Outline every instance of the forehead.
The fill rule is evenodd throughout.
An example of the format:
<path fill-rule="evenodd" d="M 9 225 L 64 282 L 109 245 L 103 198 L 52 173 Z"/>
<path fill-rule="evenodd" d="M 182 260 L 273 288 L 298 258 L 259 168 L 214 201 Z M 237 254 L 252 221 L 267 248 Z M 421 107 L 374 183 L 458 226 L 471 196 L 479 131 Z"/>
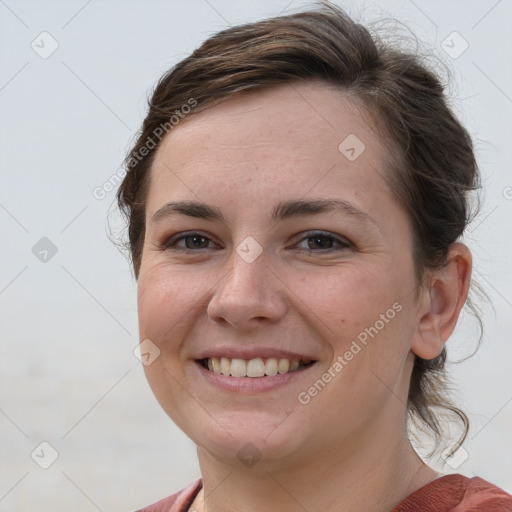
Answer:
<path fill-rule="evenodd" d="M 282 84 L 277 86 L 236 95 L 197 114 L 193 114 L 179 123 L 162 142 L 159 153 L 163 152 L 170 145 L 188 145 L 196 155 L 206 146 L 210 152 L 216 149 L 228 149 L 236 145 L 238 150 L 248 153 L 258 152 L 261 146 L 280 146 L 299 155 L 321 153 L 325 156 L 325 151 L 337 159 L 340 155 L 338 146 L 348 136 L 373 146 L 371 153 L 381 148 L 376 147 L 378 136 L 369 115 L 359 100 L 331 84 L 317 82 Z M 193 147 L 196 142 L 201 142 L 202 146 Z M 349 153 L 344 154 L 349 157 L 354 156 Z"/>
<path fill-rule="evenodd" d="M 229 195 L 247 209 L 253 205 L 277 201 L 288 195 L 291 200 L 311 194 L 317 197 L 331 198 L 338 193 L 346 199 L 357 203 L 367 196 L 373 201 L 376 194 L 390 195 L 384 179 L 386 153 L 370 117 L 357 100 L 334 86 L 319 82 L 285 84 L 236 96 L 183 120 L 165 137 L 157 151 L 153 166 L 147 206 L 149 215 L 164 202 L 184 197 L 211 202 L 222 202 Z M 228 209 L 230 204 L 217 204 Z"/>

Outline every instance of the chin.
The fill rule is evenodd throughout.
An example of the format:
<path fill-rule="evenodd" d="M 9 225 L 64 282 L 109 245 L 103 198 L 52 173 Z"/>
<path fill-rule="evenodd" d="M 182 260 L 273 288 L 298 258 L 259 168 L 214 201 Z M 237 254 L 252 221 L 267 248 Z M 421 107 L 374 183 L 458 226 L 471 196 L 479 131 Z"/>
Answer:
<path fill-rule="evenodd" d="M 224 463 L 239 468 L 247 467 L 252 469 L 257 467 L 268 471 L 271 467 L 279 466 L 284 460 L 296 458 L 301 453 L 307 437 L 306 432 L 300 433 L 298 425 L 288 419 L 284 413 L 277 417 L 265 412 L 258 413 L 250 412 L 238 412 L 223 416 L 214 419 L 203 411 L 201 419 L 193 424 L 188 424 L 179 425 L 186 435 L 192 439 L 198 447 L 199 454 L 203 453 Z"/>

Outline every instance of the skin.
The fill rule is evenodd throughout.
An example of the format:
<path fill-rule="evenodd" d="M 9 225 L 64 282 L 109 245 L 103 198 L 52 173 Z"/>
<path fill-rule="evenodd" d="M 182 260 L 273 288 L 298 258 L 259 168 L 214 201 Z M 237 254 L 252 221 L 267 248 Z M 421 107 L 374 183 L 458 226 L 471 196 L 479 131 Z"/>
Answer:
<path fill-rule="evenodd" d="M 414 357 L 435 358 L 452 332 L 467 295 L 471 270 L 471 255 L 463 244 L 453 244 L 444 269 L 428 274 L 421 287 L 415 278 L 410 221 L 386 182 L 386 150 L 375 127 L 352 98 L 329 85 L 313 82 L 278 86 L 231 99 L 184 120 L 164 139 L 155 156 L 146 208 L 146 232 L 138 284 L 140 340 L 149 339 L 160 349 L 160 356 L 144 369 L 156 398 L 173 421 L 196 443 L 204 488 L 193 504 L 196 511 L 349 511 L 388 512 L 403 499 L 438 475 L 417 456 L 407 438 L 407 396 Z M 233 392 L 213 386 L 198 376 L 196 354 L 220 345 L 234 347 L 275 347 L 308 355 L 316 361 L 312 367 L 282 387 L 260 392 Z M 353 341 L 398 302 L 402 309 L 306 404 L 299 403 L 298 394 L 308 390 L 350 347 Z M 274 222 L 269 218 L 277 202 L 302 199 L 343 199 L 372 219 L 340 211 L 302 215 Z M 151 223 L 152 216 L 168 201 L 200 201 L 221 209 L 225 222 L 175 214 Z M 351 133 L 365 144 L 365 150 L 352 162 L 337 147 Z M 248 237 L 255 238 L 263 252 L 250 264 L 235 250 Z M 249 468 L 236 453 L 249 442 L 261 458 Z M 208 239 L 196 247 L 190 239 L 175 240 L 193 231 Z M 310 232 L 319 229 L 333 237 L 316 243 Z"/>

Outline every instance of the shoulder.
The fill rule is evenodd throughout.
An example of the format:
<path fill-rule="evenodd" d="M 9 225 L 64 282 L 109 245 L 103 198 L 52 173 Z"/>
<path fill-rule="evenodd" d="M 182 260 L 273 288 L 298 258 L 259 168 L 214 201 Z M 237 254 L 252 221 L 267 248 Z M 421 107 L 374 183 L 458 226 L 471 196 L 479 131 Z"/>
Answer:
<path fill-rule="evenodd" d="M 497 512 L 512 512 L 512 496 L 500 488 L 478 477 L 468 479 L 467 489 L 462 502 L 463 507 L 459 510 L 457 507 L 453 512 L 465 512 L 466 510 L 470 512 L 490 511 Z"/>
<path fill-rule="evenodd" d="M 416 491 L 394 508 L 391 512 L 492 512 L 512 512 L 512 496 L 498 487 L 478 477 L 468 478 L 459 474 L 451 474 L 438 478 Z"/>
<path fill-rule="evenodd" d="M 187 512 L 197 494 L 202 489 L 202 479 L 199 480 L 180 491 L 151 505 L 138 510 L 137 512 Z"/>

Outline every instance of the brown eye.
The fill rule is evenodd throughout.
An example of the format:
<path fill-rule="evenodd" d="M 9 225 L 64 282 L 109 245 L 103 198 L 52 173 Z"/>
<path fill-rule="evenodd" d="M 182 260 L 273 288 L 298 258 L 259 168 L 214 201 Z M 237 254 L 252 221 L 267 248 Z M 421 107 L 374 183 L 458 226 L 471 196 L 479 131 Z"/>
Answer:
<path fill-rule="evenodd" d="M 196 235 L 191 235 L 184 237 L 185 242 L 185 246 L 188 248 L 207 248 L 208 243 L 209 239 L 205 237 Z"/>
<path fill-rule="evenodd" d="M 298 245 L 307 240 L 307 247 L 300 247 L 298 248 L 317 252 L 344 249 L 350 247 L 350 243 L 343 239 L 335 236 L 329 233 L 319 232 L 309 234 L 300 241 Z"/>
<path fill-rule="evenodd" d="M 308 247 L 311 249 L 330 249 L 333 245 L 333 241 L 332 237 L 330 237 L 323 235 L 316 235 L 308 238 Z"/>
<path fill-rule="evenodd" d="M 188 249 L 192 250 L 197 249 L 207 249 L 210 247 L 208 245 L 211 241 L 211 239 L 199 233 L 192 233 L 190 234 L 184 235 L 174 239 L 169 240 L 165 245 L 165 249 Z"/>

